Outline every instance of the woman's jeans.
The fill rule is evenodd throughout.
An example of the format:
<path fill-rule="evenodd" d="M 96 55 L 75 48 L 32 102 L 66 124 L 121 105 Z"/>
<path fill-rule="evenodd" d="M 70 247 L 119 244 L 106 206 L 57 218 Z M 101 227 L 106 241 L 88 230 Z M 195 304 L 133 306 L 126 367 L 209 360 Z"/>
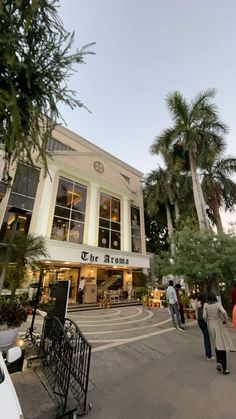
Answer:
<path fill-rule="evenodd" d="M 205 353 L 207 358 L 211 358 L 212 356 L 211 344 L 208 331 L 207 324 L 203 319 L 198 319 L 198 324 L 202 332 L 204 337 L 204 341 Z"/>

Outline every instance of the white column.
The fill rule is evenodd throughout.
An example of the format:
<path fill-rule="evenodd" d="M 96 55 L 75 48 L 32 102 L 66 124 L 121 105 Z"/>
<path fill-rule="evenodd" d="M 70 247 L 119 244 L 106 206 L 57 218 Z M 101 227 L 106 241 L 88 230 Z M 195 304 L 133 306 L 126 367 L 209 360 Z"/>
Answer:
<path fill-rule="evenodd" d="M 95 183 L 91 183 L 90 186 L 90 196 L 88 214 L 87 219 L 88 227 L 87 244 L 92 246 L 96 246 L 98 245 L 97 241 L 98 233 L 98 219 L 99 197 L 99 185 Z"/>
<path fill-rule="evenodd" d="M 55 177 L 58 170 L 58 168 L 54 166 L 50 165 L 48 168 L 49 173 L 47 174 L 45 179 L 44 180 L 43 190 L 42 190 L 40 203 L 39 206 L 37 213 L 37 219 L 35 223 L 34 232 L 35 235 L 39 235 L 46 236 L 47 231 L 48 217 L 49 219 L 50 210 L 55 210 L 53 209 L 55 208 L 51 209 L 51 202 L 54 184 Z"/>
<path fill-rule="evenodd" d="M 121 204 L 122 202 L 122 209 L 121 213 L 122 217 L 121 222 L 122 228 L 121 233 L 122 231 L 122 251 L 130 251 L 130 210 L 129 199 L 127 196 L 123 196 L 122 199 Z"/>

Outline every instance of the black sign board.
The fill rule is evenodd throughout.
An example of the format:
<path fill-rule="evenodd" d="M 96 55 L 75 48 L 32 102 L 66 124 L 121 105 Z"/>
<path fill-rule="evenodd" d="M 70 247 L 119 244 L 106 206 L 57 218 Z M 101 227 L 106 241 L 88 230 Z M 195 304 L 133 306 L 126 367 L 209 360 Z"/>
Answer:
<path fill-rule="evenodd" d="M 57 281 L 57 282 L 51 291 L 51 297 L 56 299 L 55 301 L 55 305 L 50 313 L 50 315 L 58 317 L 63 324 L 67 314 L 67 310 L 69 291 L 69 285 L 70 285 L 69 281 Z"/>

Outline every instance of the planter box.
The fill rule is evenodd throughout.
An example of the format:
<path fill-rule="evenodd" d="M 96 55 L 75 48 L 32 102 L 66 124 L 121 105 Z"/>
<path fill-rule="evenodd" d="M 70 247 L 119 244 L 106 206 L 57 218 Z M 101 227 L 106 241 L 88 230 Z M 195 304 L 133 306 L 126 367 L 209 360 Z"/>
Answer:
<path fill-rule="evenodd" d="M 19 330 L 19 327 L 15 328 L 11 328 L 6 330 L 0 330 L 0 349 L 3 348 L 11 346 L 15 341 Z"/>

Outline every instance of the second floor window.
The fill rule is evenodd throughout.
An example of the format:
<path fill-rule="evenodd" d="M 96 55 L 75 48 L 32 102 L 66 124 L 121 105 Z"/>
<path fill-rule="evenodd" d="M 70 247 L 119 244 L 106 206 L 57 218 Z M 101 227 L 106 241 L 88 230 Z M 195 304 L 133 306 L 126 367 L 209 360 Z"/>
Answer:
<path fill-rule="evenodd" d="M 19 210 L 23 210 L 21 214 L 18 216 L 17 227 L 17 231 L 23 234 L 27 234 L 29 229 L 32 214 L 37 190 L 39 180 L 40 170 L 39 168 L 33 167 L 23 163 L 18 163 L 16 172 L 10 194 L 6 211 L 4 217 L 0 234 L 0 240 L 4 239 L 5 237 L 9 237 L 15 218 L 15 214 Z M 13 207 L 15 210 L 11 212 Z"/>
<path fill-rule="evenodd" d="M 98 246 L 101 247 L 113 249 L 120 250 L 120 200 L 111 196 L 100 193 L 100 208 L 99 225 L 99 229 Z"/>
<path fill-rule="evenodd" d="M 131 236 L 132 252 L 140 253 L 142 252 L 141 245 L 141 236 L 140 217 L 140 211 L 138 207 L 131 206 Z"/>
<path fill-rule="evenodd" d="M 51 238 L 55 240 L 72 242 L 82 244 L 83 242 L 84 227 L 87 190 L 86 186 L 81 185 L 71 180 L 61 177 L 60 176 L 59 181 L 52 229 L 51 234 Z"/>

